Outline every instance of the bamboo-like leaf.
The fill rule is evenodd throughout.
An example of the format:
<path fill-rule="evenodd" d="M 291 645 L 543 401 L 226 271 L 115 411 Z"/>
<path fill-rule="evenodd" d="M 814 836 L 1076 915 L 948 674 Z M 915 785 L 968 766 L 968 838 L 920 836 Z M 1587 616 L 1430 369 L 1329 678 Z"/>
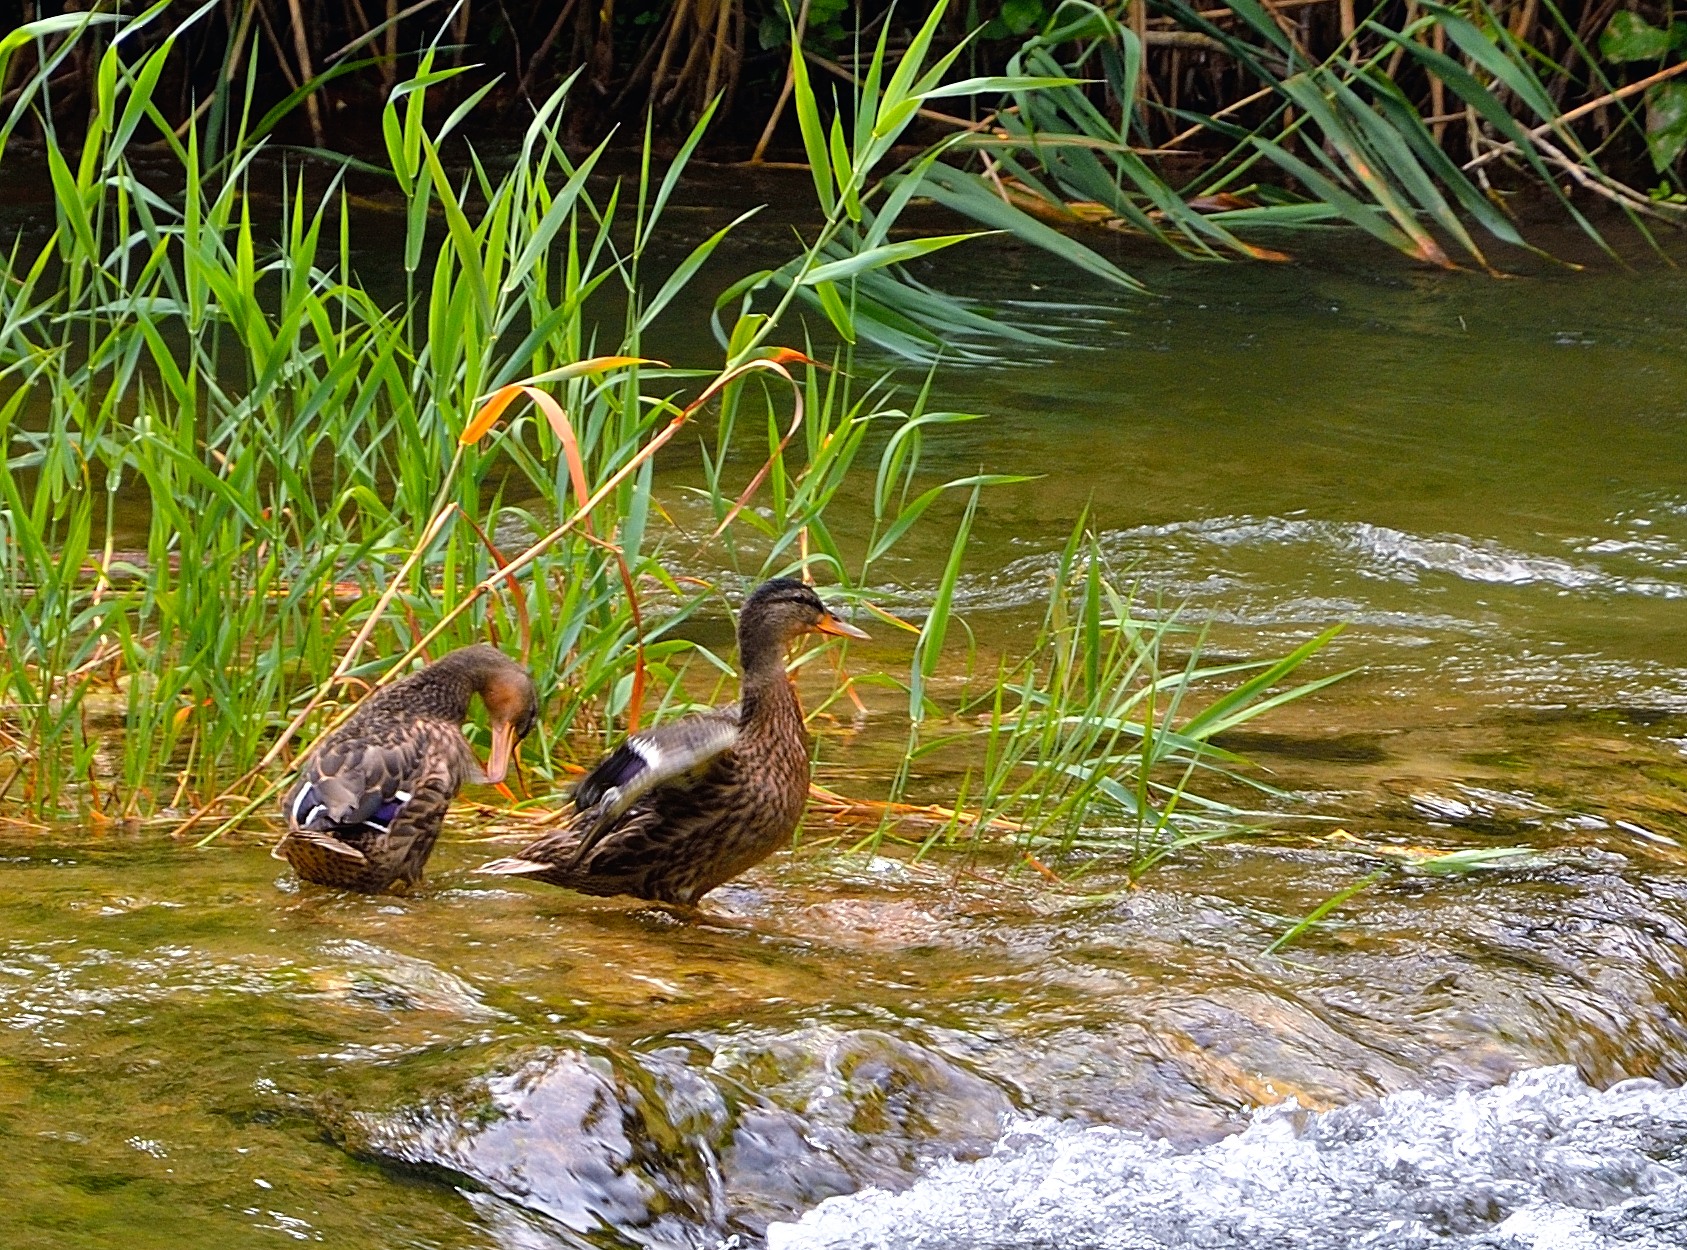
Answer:
<path fill-rule="evenodd" d="M 889 265 L 899 264 L 992 232 L 983 231 L 928 237 L 881 245 L 842 259 L 818 265 L 800 276 L 799 285 L 814 286 L 824 282 L 839 282 L 860 274 Z"/>
<path fill-rule="evenodd" d="M 643 357 L 610 355 L 576 361 L 505 385 L 476 401 L 480 406 L 459 437 L 459 444 L 466 445 L 477 442 L 493 429 L 510 404 L 524 395 L 531 397 L 541 393 L 535 389 L 542 384 L 644 364 L 663 366 L 663 362 Z"/>
<path fill-rule="evenodd" d="M 918 723 L 926 716 L 925 688 L 937 671 L 950 620 L 953 600 L 977 508 L 981 488 L 975 484 L 958 527 L 928 615 L 915 648 L 914 662 L 910 675 L 910 719 Z"/>
<path fill-rule="evenodd" d="M 983 224 L 1009 233 L 1087 272 L 1135 291 L 1146 291 L 1140 282 L 1085 245 L 1018 210 L 993 193 L 975 176 L 950 166 L 935 163 L 926 172 L 914 194 L 923 194 Z"/>
<path fill-rule="evenodd" d="M 1183 732 L 1192 737 L 1211 736 L 1237 723 L 1233 716 L 1329 643 L 1345 627 L 1337 625 L 1325 630 L 1252 678 L 1209 705 L 1183 726 Z M 1336 678 L 1321 679 L 1325 685 Z"/>
<path fill-rule="evenodd" d="M 836 203 L 825 131 L 820 120 L 817 100 L 808 75 L 805 59 L 793 40 L 791 67 L 793 79 L 793 97 L 806 154 L 818 199 L 823 210 L 830 213 Z"/>
<path fill-rule="evenodd" d="M 988 75 L 964 79 L 923 93 L 923 99 L 930 100 L 974 95 L 1037 91 L 1055 88 L 1078 87 L 1085 86 L 1088 80 L 1060 76 L 1013 75 Z"/>
<path fill-rule="evenodd" d="M 1320 923 L 1327 915 L 1359 893 L 1387 877 L 1387 871 L 1379 870 L 1369 874 L 1325 900 L 1287 930 L 1268 946 L 1263 953 L 1274 954 Z"/>

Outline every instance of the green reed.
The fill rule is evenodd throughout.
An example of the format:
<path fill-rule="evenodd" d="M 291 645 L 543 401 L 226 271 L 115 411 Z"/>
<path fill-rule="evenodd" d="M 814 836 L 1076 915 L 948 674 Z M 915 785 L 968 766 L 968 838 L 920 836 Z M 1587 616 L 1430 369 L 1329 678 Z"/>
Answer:
<path fill-rule="evenodd" d="M 969 761 L 951 820 L 925 843 L 955 845 L 985 834 L 1005 835 L 1030 854 L 1075 850 L 1125 859 L 1134 878 L 1181 849 L 1242 834 L 1275 815 L 1211 797 L 1209 785 L 1281 797 L 1248 772 L 1246 760 L 1221 746 L 1221 736 L 1284 704 L 1310 695 L 1348 675 L 1340 672 L 1289 685 L 1295 672 L 1339 634 L 1340 625 L 1324 631 L 1276 661 L 1213 664 L 1203 660 L 1204 632 L 1183 624 L 1176 609 L 1144 614 L 1079 521 L 1048 574 L 1049 604 L 1023 656 L 1004 659 L 956 695 L 935 700 L 927 685 L 937 675 L 971 523 L 971 507 L 962 521 L 931 612 L 921 632 L 910 685 L 910 729 L 904 762 L 892 785 L 892 800 L 904 798 L 922 760 L 958 752 Z M 894 802 L 872 843 L 883 837 L 898 809 Z"/>
<path fill-rule="evenodd" d="M 490 637 L 525 655 L 551 704 L 533 759 L 545 773 L 558 734 L 611 731 L 672 702 L 693 647 L 668 632 L 715 592 L 675 581 L 664 558 L 679 537 L 654 505 L 655 450 L 699 412 L 676 397 L 698 387 L 721 404 L 704 478 L 722 541 L 756 535 L 752 576 L 819 564 L 849 588 L 870 563 L 840 550 L 823 518 L 874 427 L 919 421 L 839 371 L 812 370 L 799 353 L 769 351 L 792 301 L 729 322 L 723 372 L 669 369 L 646 359 L 651 323 L 699 272 L 728 232 L 707 238 L 671 270 L 651 272 L 647 255 L 707 117 L 664 171 L 653 168 L 648 142 L 637 174 L 603 187 L 594 170 L 604 148 L 572 161 L 560 141 L 563 91 L 538 107 L 507 173 L 493 171 L 453 135 L 478 104 L 479 92 L 431 124 L 428 92 L 456 74 L 427 49 L 382 110 L 387 173 L 402 195 L 389 224 L 351 211 L 344 173 L 278 163 L 263 139 L 276 117 L 252 117 L 252 77 L 227 83 L 205 123 L 175 134 L 150 98 L 174 38 L 129 62 L 125 35 L 160 15 L 151 9 L 104 46 L 88 131 L 73 144 L 44 115 L 44 157 L 55 192 L 55 230 L 43 245 L 15 242 L 0 302 L 5 600 L 0 606 L 7 798 L 43 815 L 77 809 L 116 819 L 189 808 L 232 790 L 218 813 L 231 809 L 403 652 Z M 827 260 L 854 196 L 901 130 L 866 132 L 823 228 L 801 262 L 799 283 L 847 293 L 851 279 L 907 258 L 904 245 L 869 248 L 842 266 Z M 359 281 L 357 258 L 371 229 L 403 233 L 404 295 L 379 297 Z M 906 65 L 886 82 L 885 106 L 907 117 L 922 88 Z M 524 381 L 544 390 L 482 420 L 503 390 Z M 155 133 L 148 180 L 136 174 L 136 134 Z M 154 189 L 160 144 L 177 179 L 168 193 Z M 70 28 L 55 18 L 32 28 L 38 37 Z M 743 507 L 754 491 L 771 503 L 766 513 Z M 747 484 L 739 460 L 764 466 Z M 122 733 L 102 734 L 115 708 Z"/>

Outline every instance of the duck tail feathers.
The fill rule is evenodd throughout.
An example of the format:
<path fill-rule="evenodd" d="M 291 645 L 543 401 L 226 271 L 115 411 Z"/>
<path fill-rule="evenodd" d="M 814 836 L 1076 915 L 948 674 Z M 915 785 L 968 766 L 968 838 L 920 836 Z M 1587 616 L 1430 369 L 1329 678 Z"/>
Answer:
<path fill-rule="evenodd" d="M 368 863 L 367 858 L 361 850 L 325 832 L 310 830 L 293 830 L 276 844 L 271 853 L 273 858 L 287 860 L 285 849 L 289 842 L 307 843 L 313 847 L 359 863 Z"/>
<path fill-rule="evenodd" d="M 495 875 L 523 875 L 544 872 L 556 866 L 549 863 L 517 857 L 506 857 L 487 862 L 475 870 L 477 873 Z"/>

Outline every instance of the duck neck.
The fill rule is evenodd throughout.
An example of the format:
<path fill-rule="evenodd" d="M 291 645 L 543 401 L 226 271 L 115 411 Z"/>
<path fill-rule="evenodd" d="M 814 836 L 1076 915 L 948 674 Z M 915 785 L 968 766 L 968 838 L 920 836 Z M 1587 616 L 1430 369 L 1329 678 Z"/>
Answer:
<path fill-rule="evenodd" d="M 492 647 L 474 646 L 453 652 L 389 688 L 398 697 L 426 712 L 454 724 L 466 721 L 471 700 L 477 694 L 483 696 L 501 668 L 509 665 L 508 659 Z"/>
<path fill-rule="evenodd" d="M 740 634 L 741 690 L 741 723 L 747 727 L 795 717 L 800 721 L 801 713 L 795 690 L 785 670 L 782 641 L 747 629 Z"/>

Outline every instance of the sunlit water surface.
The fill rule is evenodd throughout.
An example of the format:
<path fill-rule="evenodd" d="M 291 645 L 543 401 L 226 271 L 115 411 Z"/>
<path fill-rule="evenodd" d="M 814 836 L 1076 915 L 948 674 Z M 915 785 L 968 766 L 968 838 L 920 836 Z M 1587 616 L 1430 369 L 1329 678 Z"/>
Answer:
<path fill-rule="evenodd" d="M 1687 1168 L 1687 899 L 1687 277 L 1651 261 L 1634 273 L 1543 269 L 1509 280 L 1414 270 L 1360 245 L 1297 266 L 1193 267 L 1125 255 L 1163 298 L 1124 302 L 1013 246 L 987 241 L 921 276 L 986 298 L 1085 305 L 1020 313 L 1074 343 L 1031 360 L 942 372 L 937 399 L 989 419 L 934 433 L 926 450 L 933 481 L 990 467 L 1045 475 L 986 494 L 959 601 L 984 651 L 1013 653 L 1047 595 L 1053 556 L 1083 509 L 1116 570 L 1154 611 L 1181 605 L 1224 655 L 1271 656 L 1338 620 L 1349 628 L 1317 665 L 1361 673 L 1235 740 L 1286 790 L 1284 817 L 1325 816 L 1343 835 L 1238 843 L 1176 859 L 1131 890 L 1109 862 L 1059 862 L 1066 885 L 1016 871 L 1006 858 L 780 856 L 711 898 L 708 922 L 469 875 L 486 853 L 466 813 L 435 857 L 429 888 L 403 901 L 300 892 L 256 837 L 196 853 L 151 835 L 15 830 L 0 837 L 0 1137 L 7 1159 L 0 1242 L 8 1247 L 322 1244 L 439 1247 L 778 1245 L 1587 1248 L 1680 1246 Z M 1287 925 L 1379 863 L 1353 846 L 1533 847 L 1522 868 L 1449 878 L 1393 874 L 1277 957 L 1262 952 Z M 882 789 L 904 733 L 889 703 L 860 725 L 823 727 L 820 780 L 845 792 Z M 916 611 L 929 599 L 952 530 L 939 519 L 878 574 L 884 604 Z M 707 357 L 694 307 L 671 319 L 674 360 Z M 712 230 L 734 193 L 703 178 L 692 218 Z M 674 560 L 716 572 L 719 554 L 680 543 Z M 940 799 L 958 780 L 935 764 L 919 784 Z M 883 643 L 852 658 L 864 667 L 904 662 Z"/>

